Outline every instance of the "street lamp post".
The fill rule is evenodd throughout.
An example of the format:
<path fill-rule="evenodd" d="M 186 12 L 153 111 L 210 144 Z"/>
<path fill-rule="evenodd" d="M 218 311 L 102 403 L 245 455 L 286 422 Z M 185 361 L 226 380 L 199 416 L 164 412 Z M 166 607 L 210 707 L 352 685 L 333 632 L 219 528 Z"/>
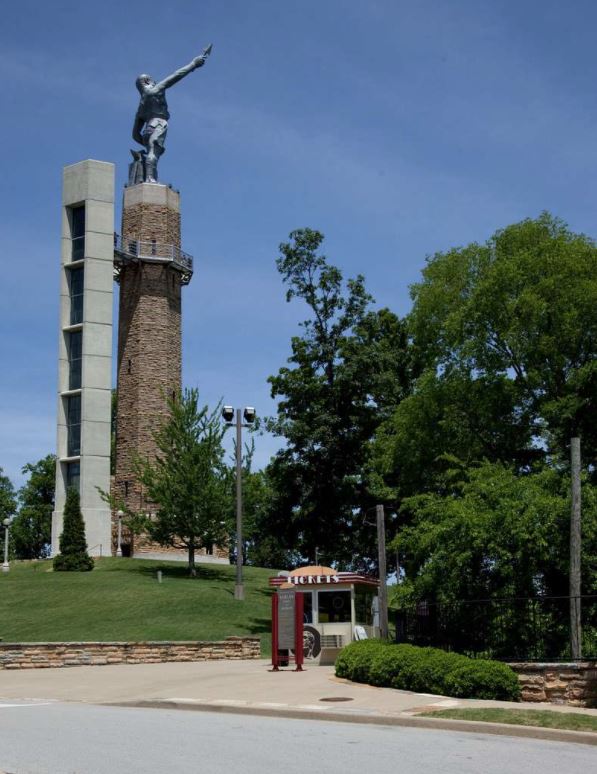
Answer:
<path fill-rule="evenodd" d="M 6 517 L 3 521 L 3 525 L 5 529 L 4 550 L 4 561 L 2 565 L 2 572 L 5 573 L 9 572 L 10 568 L 8 559 L 9 537 L 9 531 L 10 519 Z"/>
<path fill-rule="evenodd" d="M 122 519 L 125 513 L 121 510 L 118 510 L 116 516 L 117 514 L 117 544 L 116 557 L 122 557 Z"/>
<path fill-rule="evenodd" d="M 243 561 L 242 536 L 242 428 L 251 426 L 255 419 L 255 409 L 251 407 L 245 407 L 241 417 L 241 409 L 235 409 L 230 406 L 223 406 L 222 415 L 227 424 L 232 426 L 235 415 L 236 437 L 236 533 L 237 537 L 236 544 L 237 553 L 236 558 L 236 579 L 234 597 L 238 600 L 244 600 L 244 590 L 242 572 Z M 244 416 L 245 423 L 241 421 Z"/>

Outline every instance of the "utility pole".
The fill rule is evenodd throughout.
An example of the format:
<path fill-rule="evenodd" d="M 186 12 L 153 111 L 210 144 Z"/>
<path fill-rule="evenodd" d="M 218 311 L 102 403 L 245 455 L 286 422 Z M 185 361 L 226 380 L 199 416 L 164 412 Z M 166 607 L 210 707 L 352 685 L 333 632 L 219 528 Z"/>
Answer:
<path fill-rule="evenodd" d="M 386 552 L 385 537 L 385 518 L 384 507 L 381 503 L 376 506 L 377 525 L 378 551 L 379 581 L 379 617 L 380 637 L 384 640 L 388 638 L 388 619 L 387 586 Z"/>
<path fill-rule="evenodd" d="M 241 409 L 236 409 L 236 522 L 237 544 L 236 569 L 235 599 L 240 600 L 244 600 L 244 590 L 242 574 L 243 560 L 242 524 L 242 428 Z"/>
<path fill-rule="evenodd" d="M 572 498 L 570 533 L 570 576 L 569 585 L 570 607 L 570 632 L 571 654 L 573 660 L 580 660 L 582 656 L 581 633 L 581 480 L 580 476 L 581 470 L 581 458 L 580 437 L 572 437 L 571 442 L 571 488 Z"/>

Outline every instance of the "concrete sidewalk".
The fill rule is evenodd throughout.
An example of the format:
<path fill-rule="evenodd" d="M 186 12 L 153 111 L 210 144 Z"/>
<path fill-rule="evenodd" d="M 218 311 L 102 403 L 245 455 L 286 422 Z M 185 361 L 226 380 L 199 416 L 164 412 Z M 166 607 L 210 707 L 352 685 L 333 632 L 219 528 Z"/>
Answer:
<path fill-rule="evenodd" d="M 336 678 L 332 667 L 311 667 L 300 673 L 288 670 L 272 673 L 267 660 L 166 663 L 0 671 L 0 700 L 46 699 L 59 701 L 235 712 L 351 722 L 448 728 L 509 735 L 583 742 L 597 745 L 597 734 L 465 721 L 457 721 L 415 717 L 423 710 L 462 707 L 494 707 L 540 709 L 597 715 L 597 710 L 581 709 L 545 704 L 528 704 L 475 700 L 462 700 L 358 684 Z"/>

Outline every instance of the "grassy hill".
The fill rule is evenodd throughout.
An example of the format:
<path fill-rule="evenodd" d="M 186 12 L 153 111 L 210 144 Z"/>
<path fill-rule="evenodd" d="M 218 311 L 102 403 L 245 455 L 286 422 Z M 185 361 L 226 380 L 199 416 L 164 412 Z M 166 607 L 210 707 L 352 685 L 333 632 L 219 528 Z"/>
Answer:
<path fill-rule="evenodd" d="M 38 641 L 191 640 L 218 640 L 230 635 L 260 636 L 263 654 L 270 653 L 270 628 L 271 606 L 268 579 L 276 571 L 250 567 L 244 568 L 245 599 L 242 603 L 234 599 L 235 567 L 227 565 L 198 565 L 198 578 L 190 579 L 184 563 L 112 558 L 96 559 L 95 570 L 86 573 L 52 572 L 52 561 L 12 562 L 9 574 L 0 574 L 0 637 L 4 642 Z M 157 583 L 157 569 L 163 571 L 163 583 Z"/>

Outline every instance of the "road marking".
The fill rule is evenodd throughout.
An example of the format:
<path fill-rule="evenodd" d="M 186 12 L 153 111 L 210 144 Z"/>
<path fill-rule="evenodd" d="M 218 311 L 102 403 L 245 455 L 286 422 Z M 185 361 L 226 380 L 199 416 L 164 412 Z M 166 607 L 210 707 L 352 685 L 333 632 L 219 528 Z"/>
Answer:
<path fill-rule="evenodd" d="M 0 709 L 14 708 L 19 707 L 30 707 L 45 706 L 55 703 L 51 701 L 41 702 L 25 703 L 6 703 L 0 702 Z"/>

